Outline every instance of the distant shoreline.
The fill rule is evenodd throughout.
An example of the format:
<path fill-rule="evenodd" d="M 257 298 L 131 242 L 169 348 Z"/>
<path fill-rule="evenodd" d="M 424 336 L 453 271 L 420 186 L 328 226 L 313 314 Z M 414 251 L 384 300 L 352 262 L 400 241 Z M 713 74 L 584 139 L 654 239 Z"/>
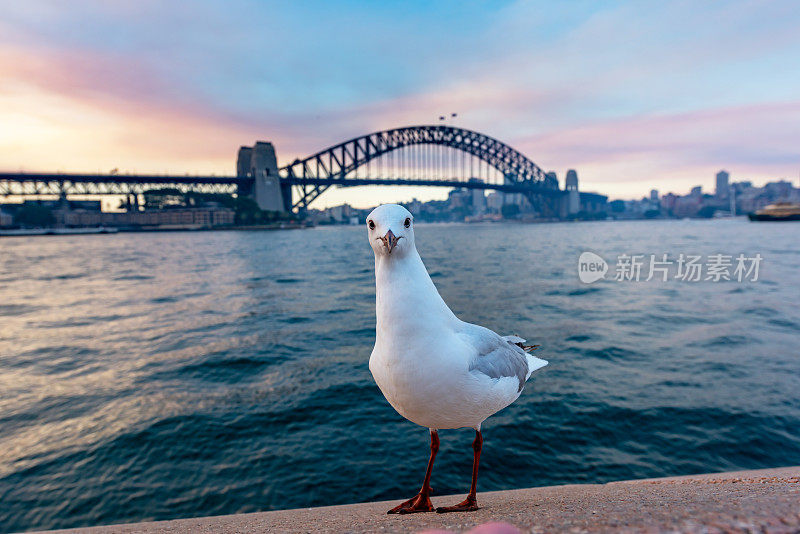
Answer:
<path fill-rule="evenodd" d="M 298 229 L 322 227 L 343 227 L 360 226 L 351 224 L 314 224 L 292 223 L 281 223 L 264 225 L 245 225 L 206 227 L 177 225 L 173 226 L 141 227 L 96 227 L 52 228 L 0 229 L 0 237 L 22 237 L 35 236 L 112 234 L 120 233 L 165 232 L 232 231 L 252 231 Z M 747 220 L 747 215 L 723 218 L 655 218 L 603 219 L 547 220 L 515 220 L 511 219 L 499 221 L 420 221 L 418 224 L 450 225 L 454 224 L 475 225 L 520 224 L 530 225 L 541 224 L 548 224 L 598 223 L 669 221 L 720 221 Z"/>
<path fill-rule="evenodd" d="M 229 226 L 205 227 L 175 226 L 141 227 L 114 227 L 44 228 L 22 229 L 8 229 L 0 230 L 0 237 L 60 236 L 77 235 L 85 235 L 156 232 L 190 232 L 213 231 L 252 231 L 302 229 L 312 227 L 308 225 L 283 223 L 281 224 Z"/>

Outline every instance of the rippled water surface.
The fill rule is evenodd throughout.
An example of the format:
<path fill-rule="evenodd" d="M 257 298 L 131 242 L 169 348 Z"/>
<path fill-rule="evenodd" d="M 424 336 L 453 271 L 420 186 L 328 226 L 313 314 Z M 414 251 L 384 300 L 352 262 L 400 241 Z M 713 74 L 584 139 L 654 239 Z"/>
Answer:
<path fill-rule="evenodd" d="M 0 239 L 0 531 L 10 531 L 219 514 L 409 497 L 419 488 L 428 452 L 427 431 L 397 416 L 373 383 L 367 364 L 374 339 L 373 255 L 360 226 L 293 231 L 125 234 Z M 418 225 L 417 245 L 441 294 L 461 318 L 541 343 L 550 366 L 536 374 L 516 403 L 485 422 L 480 490 L 672 475 L 800 463 L 800 261 L 798 224 L 756 224 L 741 220 L 515 225 Z M 758 283 L 602 282 L 586 286 L 577 280 L 577 257 L 589 249 L 612 261 L 618 254 L 763 254 Z M 469 484 L 471 430 L 445 431 L 433 478 L 437 494 L 466 492 Z"/>

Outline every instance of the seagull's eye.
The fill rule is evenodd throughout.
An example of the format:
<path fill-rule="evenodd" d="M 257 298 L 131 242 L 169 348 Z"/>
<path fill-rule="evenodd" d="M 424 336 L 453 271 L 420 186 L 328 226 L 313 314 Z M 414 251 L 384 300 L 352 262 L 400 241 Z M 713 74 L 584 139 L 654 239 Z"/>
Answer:
<path fill-rule="evenodd" d="M 374 230 L 375 228 L 375 224 L 373 220 L 369 220 L 368 222 L 368 226 L 370 230 Z"/>
<path fill-rule="evenodd" d="M 410 218 L 406 218 L 404 222 L 404 226 L 405 228 L 409 228 L 411 224 L 411 220 Z"/>

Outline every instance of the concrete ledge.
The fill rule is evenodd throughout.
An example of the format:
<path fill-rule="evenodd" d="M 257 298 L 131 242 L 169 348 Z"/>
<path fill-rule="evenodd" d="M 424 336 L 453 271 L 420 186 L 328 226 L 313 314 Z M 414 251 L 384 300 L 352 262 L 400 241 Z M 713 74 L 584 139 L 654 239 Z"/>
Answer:
<path fill-rule="evenodd" d="M 478 512 L 449 514 L 424 513 L 404 516 L 386 515 L 386 511 L 400 501 L 370 503 L 109 526 L 59 531 L 79 534 L 102 533 L 214 533 L 277 532 L 409 532 L 435 528 L 459 532 L 488 521 L 504 521 L 515 525 L 524 532 L 601 532 L 614 531 L 637 532 L 800 532 L 800 466 L 772 469 L 618 482 L 599 485 L 571 485 L 480 493 L 477 497 L 482 508 Z M 460 495 L 432 498 L 434 505 L 454 504 L 464 497 Z"/>

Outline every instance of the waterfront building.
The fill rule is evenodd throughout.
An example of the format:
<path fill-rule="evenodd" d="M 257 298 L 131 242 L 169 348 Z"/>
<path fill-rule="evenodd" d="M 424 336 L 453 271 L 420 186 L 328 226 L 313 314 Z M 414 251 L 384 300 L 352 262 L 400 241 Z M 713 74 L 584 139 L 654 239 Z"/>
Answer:
<path fill-rule="evenodd" d="M 672 211 L 675 205 L 677 197 L 676 195 L 670 192 L 662 196 L 661 201 L 661 205 L 662 209 L 666 210 L 668 213 Z"/>
<path fill-rule="evenodd" d="M 422 202 L 415 198 L 413 198 L 411 202 L 407 204 L 407 208 L 412 215 L 417 216 L 422 212 Z"/>
<path fill-rule="evenodd" d="M 781 181 L 767 183 L 764 187 L 765 192 L 769 197 L 770 199 L 787 201 L 791 200 L 793 187 L 791 183 L 785 180 L 779 180 Z"/>
<path fill-rule="evenodd" d="M 470 206 L 472 201 L 471 194 L 468 190 L 464 189 L 452 189 L 448 195 L 448 204 L 451 209 L 459 209 L 466 208 Z"/>
<path fill-rule="evenodd" d="M 504 202 L 504 196 L 502 192 L 491 192 L 486 198 L 487 210 L 492 213 L 500 213 Z"/>
<path fill-rule="evenodd" d="M 216 207 L 201 207 L 197 208 L 179 208 L 159 210 L 132 211 L 126 212 L 104 212 L 82 209 L 66 211 L 54 211 L 57 225 L 69 227 L 86 227 L 109 226 L 137 227 L 207 228 L 233 225 L 235 221 L 235 212 L 231 209 Z"/>
<path fill-rule="evenodd" d="M 324 210 L 324 214 L 329 219 L 339 223 L 349 222 L 351 217 L 355 215 L 357 216 L 354 209 L 348 204 L 344 204 L 336 206 L 330 207 Z"/>

